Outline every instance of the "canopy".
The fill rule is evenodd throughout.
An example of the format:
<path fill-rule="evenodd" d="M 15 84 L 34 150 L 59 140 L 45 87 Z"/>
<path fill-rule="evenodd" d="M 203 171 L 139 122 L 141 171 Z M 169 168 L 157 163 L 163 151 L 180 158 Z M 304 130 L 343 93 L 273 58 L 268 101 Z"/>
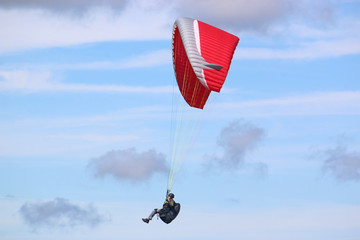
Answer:
<path fill-rule="evenodd" d="M 206 102 L 211 91 L 220 92 L 226 78 L 235 49 L 239 41 L 238 37 L 229 33 L 200 21 L 188 18 L 181 18 L 175 21 L 173 32 L 173 62 L 176 78 L 180 92 L 188 104 L 193 107 L 203 109 Z"/>

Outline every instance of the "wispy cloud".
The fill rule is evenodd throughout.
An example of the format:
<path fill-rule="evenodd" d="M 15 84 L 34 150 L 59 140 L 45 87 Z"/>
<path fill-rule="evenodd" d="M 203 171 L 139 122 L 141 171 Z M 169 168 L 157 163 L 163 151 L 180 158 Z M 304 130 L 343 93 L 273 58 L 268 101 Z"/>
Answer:
<path fill-rule="evenodd" d="M 62 83 L 62 82 L 54 80 L 52 73 L 48 71 L 24 71 L 0 71 L 0 91 L 13 91 L 26 93 L 47 92 L 111 92 L 134 93 L 139 93 L 143 94 L 146 93 L 150 94 L 159 93 L 172 93 L 174 89 L 170 86 L 151 87 L 139 86 L 132 86 L 110 85 L 99 85 Z"/>
<path fill-rule="evenodd" d="M 340 91 L 338 92 L 317 92 L 300 95 L 286 96 L 278 98 L 245 101 L 222 103 L 218 104 L 221 109 L 226 109 L 229 114 L 232 112 L 242 112 L 243 115 L 255 117 L 277 116 L 308 115 L 359 115 L 360 113 L 360 92 L 358 91 Z"/>
<path fill-rule="evenodd" d="M 98 62 L 82 63 L 67 65 L 69 64 L 63 64 L 51 67 L 55 69 L 57 68 L 65 70 L 69 69 L 98 70 L 98 69 L 105 70 L 109 69 L 110 70 L 117 70 L 137 68 L 142 68 L 158 66 L 167 64 L 170 65 L 172 64 L 172 54 L 170 49 L 163 49 L 152 52 L 135 56 L 117 62 L 111 61 Z"/>
<path fill-rule="evenodd" d="M 327 57 L 339 56 L 359 53 L 359 35 L 353 30 L 358 28 L 358 19 L 339 20 L 342 15 L 336 12 L 336 5 L 330 0 L 318 2 L 309 1 L 263 0 L 251 2 L 244 0 L 236 1 L 226 0 L 226 4 L 217 0 L 202 0 L 194 2 L 189 0 L 170 1 L 160 0 L 148 2 L 143 0 L 129 1 L 116 1 L 112 0 L 102 1 L 90 0 L 85 5 L 83 0 L 69 1 L 48 1 L 36 0 L 26 1 L 22 0 L 12 1 L 0 1 L 0 40 L 0 54 L 14 51 L 18 51 L 35 48 L 45 48 L 57 46 L 69 46 L 92 42 L 138 40 L 170 39 L 171 28 L 176 16 L 190 16 L 228 30 L 246 39 L 257 39 L 254 46 L 265 38 L 269 40 L 275 36 L 284 35 L 287 42 L 282 42 L 283 49 L 275 51 L 267 48 L 248 47 L 238 51 L 237 58 L 256 59 L 268 59 L 272 58 L 293 59 Z M 117 63 L 101 62 L 96 63 L 87 63 L 82 67 L 97 66 L 118 67 Z M 326 32 L 333 33 L 330 37 Z M 256 33 L 262 33 L 260 38 Z M 275 40 L 273 44 L 279 43 Z"/>
<path fill-rule="evenodd" d="M 87 43 L 106 41 L 143 40 L 165 39 L 169 38 L 169 33 L 171 33 L 172 23 L 168 21 L 169 15 L 163 12 L 156 12 L 131 4 L 120 14 L 114 14 L 110 9 L 104 8 L 96 8 L 79 18 L 67 15 L 52 14 L 43 9 L 8 9 L 0 8 L 0 29 L 1 27 L 0 37 L 2 40 L 0 44 L 0 54 L 36 48 L 60 47 L 76 45 Z M 137 15 L 137 18 L 132 17 Z"/>
<path fill-rule="evenodd" d="M 84 207 L 80 206 L 62 198 L 57 198 L 51 201 L 37 202 L 28 202 L 22 205 L 19 211 L 25 223 L 31 227 L 35 230 L 43 228 L 72 228 L 82 226 L 86 226 L 92 228 L 96 227 L 101 223 L 105 221 L 105 218 L 99 214 L 95 207 L 91 205 Z"/>
<path fill-rule="evenodd" d="M 226 127 L 222 129 L 219 135 L 217 142 L 218 146 L 224 150 L 223 156 L 207 157 L 211 160 L 206 164 L 206 167 L 214 167 L 224 169 L 231 169 L 235 170 L 243 166 L 246 160 L 246 156 L 255 148 L 264 137 L 265 133 L 265 130 L 250 123 L 238 120 L 232 122 Z M 256 169 L 261 172 L 266 172 L 267 166 L 263 163 L 258 163 L 260 164 Z"/>
<path fill-rule="evenodd" d="M 319 3 L 314 3 L 313 1 L 279 0 L 259 0 L 255 2 L 249 2 L 245 0 L 231 1 L 233 0 L 224 0 L 220 5 L 218 0 L 200 0 L 195 2 L 190 0 L 180 0 L 176 1 L 158 0 L 154 1 L 136 0 L 131 1 L 127 0 L 80 0 L 68 1 L 70 0 L 58 1 L 30 0 L 4 0 L 0 2 L 0 8 L 9 9 L 41 9 L 59 14 L 76 14 L 83 16 L 95 8 L 106 8 L 120 14 L 134 7 L 145 10 L 154 10 L 158 13 L 162 11 L 177 12 L 177 15 L 192 16 L 197 16 L 205 21 L 212 21 L 223 26 L 229 26 L 235 29 L 242 30 L 246 29 L 259 30 L 263 31 L 276 22 L 289 20 L 290 16 L 294 16 L 298 18 L 305 18 L 313 20 L 311 21 L 327 22 L 331 21 L 333 17 L 333 6 L 331 1 L 326 0 Z"/>
<path fill-rule="evenodd" d="M 87 11 L 92 8 L 97 7 L 110 7 L 114 9 L 122 9 L 126 6 L 129 1 L 127 0 L 101 0 L 103 1 L 95 0 L 67 0 L 57 1 L 35 0 L 2 0 L 0 3 L 1 8 L 5 8 L 11 9 L 22 8 L 46 9 L 50 11 L 57 12 L 65 12 L 73 13 L 71 12 L 79 13 Z"/>
<path fill-rule="evenodd" d="M 139 145 L 146 143 L 153 142 L 153 136 L 154 126 L 147 123 L 152 120 L 159 121 L 167 121 L 170 117 L 171 108 L 168 106 L 148 106 L 144 107 L 129 108 L 97 115 L 79 116 L 70 115 L 59 117 L 33 117 L 9 120 L 1 119 L 0 128 L 1 133 L 0 138 L 0 143 L 1 147 L 0 152 L 0 156 L 52 156 L 62 154 L 71 154 L 75 152 L 81 152 L 86 159 L 99 152 L 103 152 L 110 147 L 130 144 L 130 146 Z"/>
<path fill-rule="evenodd" d="M 171 115 L 171 104 L 165 102 L 158 105 L 149 105 L 141 107 L 127 108 L 100 114 L 92 114 L 85 116 L 39 117 L 30 117 L 10 120 L 0 119 L 0 145 L 4 146 L 0 150 L 0 154 L 4 156 L 40 156 L 52 154 L 65 153 L 80 149 L 84 153 L 104 145 L 104 144 L 114 146 L 128 143 L 134 146 L 135 142 L 146 142 L 150 141 L 154 126 L 147 125 L 146 121 L 168 121 Z M 360 116 L 360 92 L 355 91 L 343 92 L 319 92 L 247 101 L 239 100 L 235 102 L 219 103 L 215 102 L 213 118 L 234 119 L 239 118 L 239 113 L 250 118 L 264 118 L 282 116 Z M 94 129 L 102 129 L 102 131 L 94 131 Z M 137 127 L 133 130 L 135 125 L 144 127 Z M 75 128 L 76 132 L 70 133 Z M 118 129 L 115 133 L 114 128 Z"/>
<path fill-rule="evenodd" d="M 275 25 L 281 23 L 285 24 L 294 20 L 294 19 L 298 19 L 327 24 L 333 21 L 334 7 L 330 1 L 323 1 L 320 3 L 314 3 L 313 1 L 279 0 L 267 0 L 253 1 L 239 0 L 235 1 L 229 0 L 220 2 L 217 0 L 200 0 L 195 2 L 190 0 L 183 0 L 178 2 L 177 7 L 183 15 L 189 16 L 198 16 L 202 20 L 217 25 L 239 31 L 248 30 L 258 32 L 267 32 Z"/>
<path fill-rule="evenodd" d="M 336 40 L 320 41 L 307 43 L 302 46 L 293 46 L 286 49 L 259 48 L 240 48 L 237 52 L 234 57 L 236 59 L 267 59 L 271 60 L 276 59 L 313 59 L 320 58 L 335 57 L 354 54 L 360 54 L 360 35 L 359 38 L 348 39 L 342 40 Z"/>
<path fill-rule="evenodd" d="M 150 178 L 157 173 L 161 173 L 163 174 L 168 172 L 168 168 L 165 157 L 162 153 L 159 153 L 154 150 L 150 150 L 140 153 L 139 154 L 135 148 L 131 148 L 123 150 L 114 150 L 107 153 L 102 156 L 93 159 L 89 162 L 88 167 L 94 170 L 94 176 L 99 177 L 112 176 L 120 180 L 129 180 L 133 182 L 137 182 L 146 180 Z"/>

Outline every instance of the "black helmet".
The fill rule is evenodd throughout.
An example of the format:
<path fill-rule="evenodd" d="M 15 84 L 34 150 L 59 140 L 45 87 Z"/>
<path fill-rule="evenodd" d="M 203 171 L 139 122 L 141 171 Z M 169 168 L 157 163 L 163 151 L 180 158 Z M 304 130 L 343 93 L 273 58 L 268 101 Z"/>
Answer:
<path fill-rule="evenodd" d="M 169 193 L 168 196 L 173 199 L 174 198 L 174 194 L 173 193 Z"/>

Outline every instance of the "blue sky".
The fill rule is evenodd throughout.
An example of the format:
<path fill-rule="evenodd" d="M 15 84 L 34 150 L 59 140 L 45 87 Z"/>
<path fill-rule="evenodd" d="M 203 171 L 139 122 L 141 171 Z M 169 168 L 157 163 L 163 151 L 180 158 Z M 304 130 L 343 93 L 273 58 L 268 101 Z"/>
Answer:
<path fill-rule="evenodd" d="M 22 239 L 156 239 L 170 236 L 174 239 L 315 240 L 358 240 L 360 236 L 360 90 L 360 2 L 356 0 L 310 1 L 281 0 L 233 1 L 200 0 L 195 2 L 188 0 L 83 1 L 1 0 L 0 5 L 0 216 L 0 238 L 5 240 Z M 198 19 L 231 32 L 240 38 L 227 79 L 220 94 L 214 93 L 200 117 L 201 129 L 191 150 L 186 156 L 173 188 L 175 200 L 182 204 L 180 216 L 168 226 L 156 219 L 147 225 L 140 220 L 153 209 L 161 206 L 166 190 L 174 122 L 171 116 L 174 102 L 181 101 L 176 90 L 171 54 L 171 34 L 174 21 L 183 16 Z"/>

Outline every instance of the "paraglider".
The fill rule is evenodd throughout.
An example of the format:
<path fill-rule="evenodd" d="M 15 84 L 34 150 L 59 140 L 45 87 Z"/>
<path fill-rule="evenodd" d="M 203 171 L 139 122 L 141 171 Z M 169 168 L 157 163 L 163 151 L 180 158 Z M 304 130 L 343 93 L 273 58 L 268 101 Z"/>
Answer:
<path fill-rule="evenodd" d="M 196 138 L 202 126 L 193 115 L 201 113 L 208 99 L 211 92 L 220 92 L 228 73 L 235 49 L 239 41 L 238 37 L 225 31 L 200 21 L 189 18 L 180 18 L 175 21 L 173 29 L 172 45 L 173 63 L 177 85 L 182 97 L 188 105 L 179 107 L 177 111 L 173 111 L 177 116 L 173 118 L 176 119 L 176 128 L 174 132 L 172 158 L 167 191 L 170 192 L 177 173 L 186 154 L 193 146 Z"/>
<path fill-rule="evenodd" d="M 143 221 L 147 223 L 152 220 L 153 217 L 158 214 L 160 218 L 164 223 L 168 224 L 176 218 L 180 210 L 180 204 L 175 202 L 173 199 L 174 199 L 174 195 L 173 193 L 169 193 L 167 196 L 167 198 L 164 203 L 162 208 L 160 209 L 154 209 L 150 214 L 148 218 L 142 218 Z"/>
<path fill-rule="evenodd" d="M 172 155 L 167 190 L 167 198 L 162 209 L 154 209 L 148 218 L 141 219 L 147 223 L 157 214 L 167 224 L 174 220 L 180 211 L 180 203 L 175 203 L 173 194 L 169 194 L 174 183 L 175 178 L 187 151 L 192 145 L 194 136 L 193 131 L 188 129 L 198 129 L 194 123 L 195 121 L 190 120 L 191 124 L 186 123 L 182 124 L 188 112 L 194 109 L 199 110 L 203 109 L 211 92 L 220 92 L 227 75 L 235 49 L 239 41 L 238 37 L 220 29 L 203 22 L 189 18 L 178 18 L 174 24 L 172 38 L 172 48 L 173 64 L 177 85 L 182 97 L 188 105 L 184 107 L 178 113 L 176 130 L 174 134 Z M 188 127 L 192 125 L 195 127 Z"/>

